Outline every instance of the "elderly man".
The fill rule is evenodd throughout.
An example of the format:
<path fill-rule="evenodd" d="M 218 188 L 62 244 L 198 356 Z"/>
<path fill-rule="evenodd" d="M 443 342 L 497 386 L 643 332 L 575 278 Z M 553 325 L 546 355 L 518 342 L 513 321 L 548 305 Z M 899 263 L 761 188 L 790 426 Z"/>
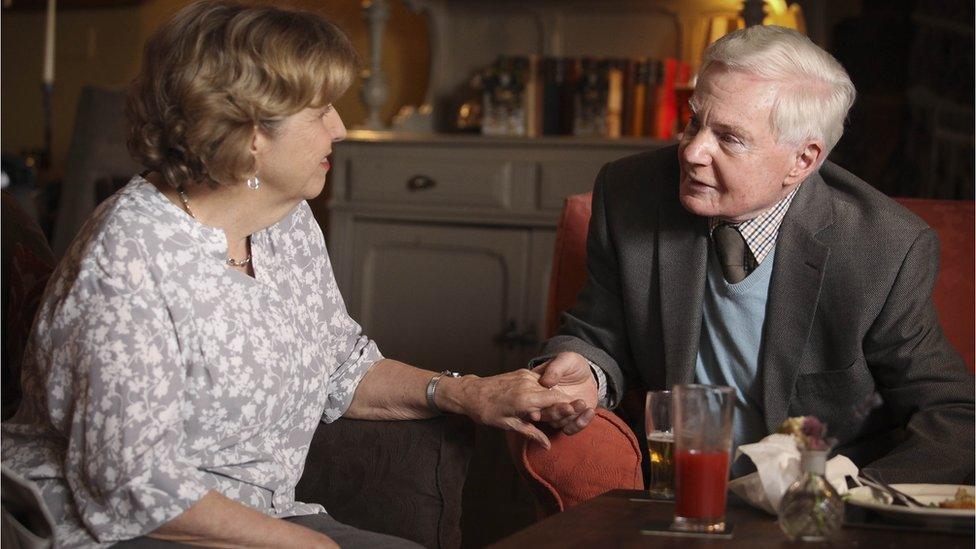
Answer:
<path fill-rule="evenodd" d="M 738 398 L 734 422 L 734 445 L 753 442 L 775 430 L 787 416 L 814 415 L 827 423 L 830 434 L 839 440 L 838 451 L 890 481 L 958 482 L 972 475 L 974 464 L 974 379 L 945 339 L 931 300 L 939 258 L 938 237 L 919 218 L 825 158 L 842 135 L 844 120 L 856 93 L 841 64 L 798 32 L 776 27 L 752 27 L 727 35 L 706 50 L 691 104 L 693 115 L 678 145 L 620 160 L 604 166 L 595 183 L 588 246 L 588 279 L 575 308 L 564 316 L 562 327 L 534 363 L 543 383 L 577 395 L 589 405 L 615 406 L 628 388 L 660 389 L 691 382 L 732 386 Z M 561 404 L 534 416 L 571 434 L 585 427 L 594 414 Z"/>

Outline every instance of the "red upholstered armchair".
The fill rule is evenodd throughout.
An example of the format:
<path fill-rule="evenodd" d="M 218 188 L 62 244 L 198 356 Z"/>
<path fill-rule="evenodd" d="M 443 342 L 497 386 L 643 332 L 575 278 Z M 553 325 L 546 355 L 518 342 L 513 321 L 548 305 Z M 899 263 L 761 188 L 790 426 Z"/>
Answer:
<path fill-rule="evenodd" d="M 615 488 L 642 489 L 643 483 L 639 442 L 633 432 L 619 416 L 604 409 L 599 409 L 590 426 L 572 437 L 548 431 L 553 447 L 548 451 L 518 435 L 510 433 L 506 436 L 514 464 L 536 498 L 537 510 L 540 518 L 559 512 Z M 558 314 L 575 304 L 576 296 L 586 280 L 586 248 L 587 232 L 591 211 L 591 197 L 589 193 L 570 196 L 566 199 L 558 227 L 549 288 L 546 327 L 547 337 L 553 336 L 558 326 Z"/>
<path fill-rule="evenodd" d="M 601 409 L 590 426 L 572 437 L 551 433 L 552 449 L 548 452 L 515 436 L 509 438 L 510 449 L 516 465 L 536 497 L 540 517 L 556 513 L 614 488 L 643 488 L 643 482 L 640 464 L 640 448 L 633 433 L 622 420 L 613 413 Z M 974 265 L 974 203 L 970 201 L 915 199 L 896 199 L 903 205 L 918 215 L 937 231 L 941 245 L 941 267 L 933 298 L 948 339 L 962 355 L 971 370 L 976 369 L 976 348 L 974 344 L 974 311 L 976 304 L 973 279 Z M 559 223 L 548 297 L 547 336 L 553 335 L 557 329 L 559 313 L 573 306 L 586 278 L 586 239 L 591 210 L 591 195 L 587 193 L 567 197 Z"/>

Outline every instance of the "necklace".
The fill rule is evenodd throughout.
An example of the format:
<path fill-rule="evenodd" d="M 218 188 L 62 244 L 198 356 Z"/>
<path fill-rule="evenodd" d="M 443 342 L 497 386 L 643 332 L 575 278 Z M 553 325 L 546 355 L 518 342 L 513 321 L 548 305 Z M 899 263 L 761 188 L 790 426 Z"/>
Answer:
<path fill-rule="evenodd" d="M 187 195 L 184 189 L 181 186 L 178 190 L 179 197 L 185 210 L 192 219 L 197 219 L 190 207 Z M 231 258 L 227 258 L 227 264 L 234 267 L 246 267 L 251 261 L 251 254 L 248 254 L 245 258 L 238 260 Z"/>

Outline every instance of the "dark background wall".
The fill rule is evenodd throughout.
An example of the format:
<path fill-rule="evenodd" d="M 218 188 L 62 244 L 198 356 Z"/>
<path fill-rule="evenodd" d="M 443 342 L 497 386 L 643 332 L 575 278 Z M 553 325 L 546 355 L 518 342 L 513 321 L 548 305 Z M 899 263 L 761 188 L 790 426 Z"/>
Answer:
<path fill-rule="evenodd" d="M 847 131 L 832 156 L 834 160 L 889 195 L 974 199 L 974 2 L 970 0 L 863 0 L 860 13 L 839 20 L 830 33 L 829 49 L 849 71 L 859 96 L 850 114 Z"/>

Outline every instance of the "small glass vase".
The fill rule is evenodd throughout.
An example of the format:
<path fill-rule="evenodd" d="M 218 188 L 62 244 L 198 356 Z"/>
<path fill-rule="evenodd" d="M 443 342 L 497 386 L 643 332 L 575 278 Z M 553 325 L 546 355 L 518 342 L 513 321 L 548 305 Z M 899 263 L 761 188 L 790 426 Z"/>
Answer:
<path fill-rule="evenodd" d="M 841 529 L 844 513 L 844 502 L 833 487 L 824 476 L 827 451 L 801 451 L 801 474 L 798 480 L 792 484 L 782 498 L 779 509 L 778 520 L 780 527 L 791 541 L 828 541 Z"/>

